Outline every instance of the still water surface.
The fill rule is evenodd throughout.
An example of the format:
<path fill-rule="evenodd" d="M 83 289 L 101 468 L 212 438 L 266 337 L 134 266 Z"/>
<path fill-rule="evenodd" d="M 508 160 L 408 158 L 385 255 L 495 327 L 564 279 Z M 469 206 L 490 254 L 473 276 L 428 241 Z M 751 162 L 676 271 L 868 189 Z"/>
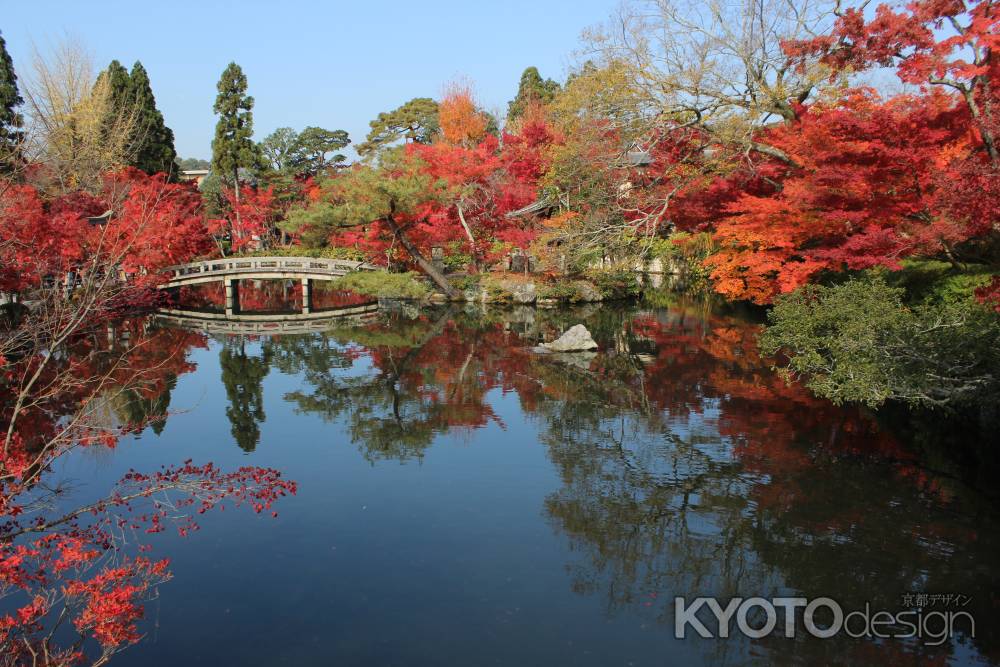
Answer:
<path fill-rule="evenodd" d="M 918 443 L 858 410 L 837 408 L 777 379 L 755 350 L 756 323 L 694 302 L 659 307 L 402 312 L 306 335 L 218 336 L 151 323 L 147 334 L 183 351 L 154 400 L 133 404 L 132 411 L 169 409 L 169 418 L 108 452 L 86 450 L 61 463 L 58 473 L 99 494 L 130 468 L 149 470 L 189 458 L 225 467 L 272 466 L 299 483 L 299 494 L 278 504 L 278 519 L 230 510 L 203 516 L 201 530 L 183 539 L 166 533 L 153 539 L 154 554 L 171 557 L 174 576 L 148 608 L 147 638 L 114 659 L 117 665 L 397 665 L 1000 664 L 997 598 L 1000 543 L 995 500 L 931 443 Z M 830 596 L 847 608 L 902 610 L 904 594 L 923 593 L 967 595 L 977 629 L 937 648 L 897 640 L 673 639 L 673 596 Z M 560 358 L 532 353 L 530 347 L 582 321 L 601 345 L 598 353 Z"/>

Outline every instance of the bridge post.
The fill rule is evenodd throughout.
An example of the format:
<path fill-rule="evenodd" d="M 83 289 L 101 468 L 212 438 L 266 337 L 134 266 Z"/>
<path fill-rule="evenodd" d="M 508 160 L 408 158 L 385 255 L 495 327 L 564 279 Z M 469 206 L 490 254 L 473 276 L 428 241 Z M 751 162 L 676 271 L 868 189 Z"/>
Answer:
<path fill-rule="evenodd" d="M 311 313 L 312 300 L 311 297 L 311 282 L 309 278 L 301 278 L 302 292 L 302 313 L 307 314 Z"/>
<path fill-rule="evenodd" d="M 226 278 L 224 282 L 225 286 L 225 313 L 227 317 L 239 312 L 238 279 L 230 279 Z"/>

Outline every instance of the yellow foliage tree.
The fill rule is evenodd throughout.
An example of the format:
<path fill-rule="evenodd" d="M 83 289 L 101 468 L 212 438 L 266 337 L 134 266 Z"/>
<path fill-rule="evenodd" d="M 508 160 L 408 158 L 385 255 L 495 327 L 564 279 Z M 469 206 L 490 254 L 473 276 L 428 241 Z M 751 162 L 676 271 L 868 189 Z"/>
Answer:
<path fill-rule="evenodd" d="M 79 189 L 97 193 L 101 188 L 103 175 L 127 164 L 135 151 L 136 130 L 139 118 L 137 105 L 113 105 L 111 84 L 107 77 L 96 77 L 90 56 L 78 42 L 66 41 L 59 45 L 47 59 L 35 51 L 30 78 L 24 91 L 31 124 L 29 147 L 31 159 L 45 166 L 47 182 L 42 185 L 54 195 Z"/>

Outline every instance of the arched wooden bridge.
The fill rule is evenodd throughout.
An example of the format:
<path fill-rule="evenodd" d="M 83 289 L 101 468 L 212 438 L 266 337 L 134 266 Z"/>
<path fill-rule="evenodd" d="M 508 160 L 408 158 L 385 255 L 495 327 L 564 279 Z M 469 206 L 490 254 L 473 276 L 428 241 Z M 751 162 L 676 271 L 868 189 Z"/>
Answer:
<path fill-rule="evenodd" d="M 157 288 L 168 289 L 220 281 L 225 281 L 226 303 L 226 316 L 230 317 L 239 311 L 239 295 L 237 287 L 239 280 L 296 279 L 301 280 L 303 292 L 303 315 L 311 314 L 311 280 L 331 280 L 358 271 L 379 271 L 381 267 L 358 261 L 302 257 L 275 256 L 271 257 L 250 257 L 207 260 L 170 267 L 164 271 L 168 278 Z"/>
<path fill-rule="evenodd" d="M 301 257 L 279 257 L 261 257 L 227 258 L 201 261 L 170 267 L 165 270 L 169 276 L 168 280 L 158 287 L 162 289 L 213 282 L 228 279 L 295 279 L 330 280 L 355 271 L 370 271 L 381 270 L 380 267 L 358 261 Z"/>

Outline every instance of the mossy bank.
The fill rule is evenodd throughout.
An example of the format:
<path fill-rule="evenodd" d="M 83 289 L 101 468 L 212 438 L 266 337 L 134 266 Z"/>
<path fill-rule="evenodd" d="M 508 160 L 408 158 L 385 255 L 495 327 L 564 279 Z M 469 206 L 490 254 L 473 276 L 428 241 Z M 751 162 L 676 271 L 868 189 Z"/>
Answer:
<path fill-rule="evenodd" d="M 514 274 L 489 274 L 454 276 L 449 279 L 457 295 L 450 299 L 444 294 L 435 290 L 433 285 L 423 275 L 413 272 L 400 273 L 378 272 L 353 273 L 331 283 L 338 288 L 382 299 L 391 299 L 435 303 L 450 301 L 549 306 L 568 303 L 589 303 L 638 298 L 642 292 L 640 278 L 632 271 L 595 271 L 575 276 L 556 277 Z"/>

